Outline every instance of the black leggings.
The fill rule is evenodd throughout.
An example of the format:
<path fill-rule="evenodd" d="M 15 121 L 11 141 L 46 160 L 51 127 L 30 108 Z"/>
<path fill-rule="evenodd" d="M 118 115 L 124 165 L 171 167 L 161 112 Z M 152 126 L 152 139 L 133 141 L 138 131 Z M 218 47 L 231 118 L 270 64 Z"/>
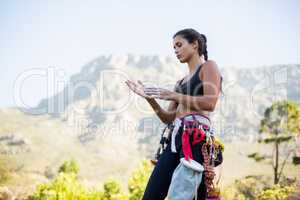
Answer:
<path fill-rule="evenodd" d="M 171 143 L 169 143 L 166 148 L 164 152 L 161 155 L 150 177 L 143 196 L 142 200 L 163 200 L 166 198 L 171 181 L 173 173 L 180 161 L 180 154 L 171 152 Z M 197 200 L 205 200 L 206 198 L 206 187 L 204 183 L 204 175 L 198 189 L 198 196 Z M 180 128 L 176 137 L 176 143 L 178 143 L 181 138 L 181 136 L 182 128 Z"/>

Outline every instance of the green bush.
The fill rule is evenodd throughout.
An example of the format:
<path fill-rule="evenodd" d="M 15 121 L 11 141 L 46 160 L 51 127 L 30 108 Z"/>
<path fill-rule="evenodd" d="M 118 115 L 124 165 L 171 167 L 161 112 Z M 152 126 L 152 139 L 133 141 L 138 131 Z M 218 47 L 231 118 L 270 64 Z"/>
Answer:
<path fill-rule="evenodd" d="M 58 172 L 61 173 L 59 172 L 68 173 L 73 173 L 78 174 L 79 168 L 78 164 L 77 163 L 74 159 L 70 159 L 72 160 L 66 161 L 59 167 L 59 168 Z"/>
<path fill-rule="evenodd" d="M 134 172 L 132 176 L 129 180 L 128 184 L 128 188 L 130 195 L 130 200 L 140 200 L 143 194 L 147 183 L 150 176 L 152 170 L 152 166 L 149 161 L 145 160 L 141 163 L 143 164 Z"/>
<path fill-rule="evenodd" d="M 253 176 L 248 176 L 243 179 L 237 180 L 232 184 L 224 189 L 222 192 L 222 199 L 227 200 L 256 200 L 256 198 L 261 192 L 264 188 L 269 186 L 267 177 Z"/>
<path fill-rule="evenodd" d="M 39 184 L 35 192 L 26 199 L 31 200 L 137 200 L 141 199 L 143 193 L 151 171 L 152 167 L 149 161 L 143 161 L 141 166 L 135 171 L 130 179 L 128 184 L 129 194 L 127 194 L 121 191 L 121 188 L 119 183 L 113 180 L 109 180 L 104 183 L 103 187 L 103 191 L 98 191 L 94 189 L 90 190 L 81 184 L 78 179 L 77 175 L 79 168 L 75 161 L 72 160 L 64 162 L 62 166 L 59 169 L 59 174 L 51 182 L 47 183 Z"/>
<path fill-rule="evenodd" d="M 237 180 L 236 179 L 235 183 L 225 188 L 222 192 L 222 200 L 283 200 L 287 198 L 290 193 L 294 192 L 294 188 L 293 185 L 295 180 L 283 179 L 280 186 L 279 184 L 275 185 L 271 184 L 269 180 L 268 182 L 269 177 L 263 176 L 249 176 L 243 179 Z"/>
<path fill-rule="evenodd" d="M 74 173 L 62 173 L 62 172 L 58 174 L 58 175 L 52 182 L 48 183 L 40 184 L 37 186 L 37 190 L 33 194 L 28 197 L 28 200 L 75 200 L 73 199 L 80 200 L 88 200 L 86 199 L 95 200 L 101 200 L 103 195 L 101 192 L 93 191 L 94 190 L 89 190 L 79 183 L 77 179 L 77 175 Z"/>
<path fill-rule="evenodd" d="M 265 190 L 258 196 L 257 200 L 285 200 L 289 194 L 295 191 L 294 187 L 292 186 L 285 186 L 283 187 L 277 184 L 270 188 Z"/>
<path fill-rule="evenodd" d="M 120 184 L 113 180 L 108 180 L 110 181 L 105 182 L 103 187 L 104 189 L 103 195 L 101 199 L 104 200 L 127 200 L 130 198 L 125 193 L 121 192 L 121 189 Z"/>

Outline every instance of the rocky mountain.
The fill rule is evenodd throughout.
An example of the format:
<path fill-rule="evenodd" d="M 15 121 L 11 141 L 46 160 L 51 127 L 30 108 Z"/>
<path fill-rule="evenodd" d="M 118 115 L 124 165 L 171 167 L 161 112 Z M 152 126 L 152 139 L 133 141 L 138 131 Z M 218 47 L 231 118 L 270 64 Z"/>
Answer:
<path fill-rule="evenodd" d="M 137 55 L 128 54 L 120 56 L 101 56 L 86 64 L 79 73 L 73 75 L 63 91 L 50 98 L 41 100 L 37 110 L 44 108 L 48 108 L 47 113 L 54 117 L 58 117 L 74 126 L 79 125 L 81 128 L 79 134 L 88 135 L 91 140 L 94 136 L 95 132 L 103 131 L 100 126 L 106 124 L 112 124 L 119 125 L 124 122 L 128 128 L 132 124 L 132 129 L 127 131 L 122 131 L 128 134 L 134 134 L 147 133 L 157 135 L 158 129 L 161 125 L 149 106 L 144 99 L 131 93 L 123 82 L 127 79 L 140 80 L 151 85 L 156 85 L 170 89 L 174 87 L 176 81 L 183 77 L 187 72 L 187 66 L 178 63 L 175 59 L 168 57 Z M 220 136 L 226 140 L 239 139 L 255 139 L 257 132 L 259 122 L 266 107 L 271 105 L 273 101 L 281 99 L 289 99 L 294 100 L 300 103 L 300 95 L 297 85 L 299 85 L 300 65 L 278 65 L 276 66 L 260 66 L 253 68 L 249 68 L 227 67 L 219 66 L 221 72 L 224 79 L 223 86 L 223 93 L 221 97 L 216 110 L 212 114 L 212 118 Z M 169 103 L 165 101 L 158 101 L 165 108 Z"/>

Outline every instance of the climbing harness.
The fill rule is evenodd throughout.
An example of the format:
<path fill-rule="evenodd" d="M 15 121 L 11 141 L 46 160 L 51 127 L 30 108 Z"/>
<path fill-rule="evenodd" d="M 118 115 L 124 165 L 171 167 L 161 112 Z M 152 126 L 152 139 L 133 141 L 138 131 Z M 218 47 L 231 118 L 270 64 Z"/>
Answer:
<path fill-rule="evenodd" d="M 151 160 L 154 165 L 169 143 L 171 143 L 171 151 L 177 154 L 179 150 L 182 157 L 179 164 L 173 173 L 171 182 L 168 193 L 168 198 L 171 200 L 192 200 L 193 198 L 197 199 L 198 188 L 203 178 L 207 191 L 207 200 L 219 200 L 220 196 L 213 181 L 214 181 L 216 175 L 214 168 L 223 162 L 223 158 L 222 153 L 224 146 L 217 142 L 215 138 L 215 131 L 209 119 L 205 116 L 198 114 L 188 114 L 181 118 L 177 118 L 171 123 L 164 128 L 162 133 L 159 147 L 156 153 L 155 160 Z M 178 147 L 175 140 L 182 126 L 181 143 L 181 147 Z M 203 163 L 198 161 L 200 154 L 203 158 Z M 196 150 L 199 154 L 194 155 Z M 217 182 L 218 185 L 219 180 Z"/>

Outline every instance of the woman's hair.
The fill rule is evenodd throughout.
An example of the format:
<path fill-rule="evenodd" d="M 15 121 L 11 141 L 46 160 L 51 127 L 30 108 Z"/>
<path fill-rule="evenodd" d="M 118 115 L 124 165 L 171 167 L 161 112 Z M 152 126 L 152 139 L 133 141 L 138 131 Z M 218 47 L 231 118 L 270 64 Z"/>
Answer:
<path fill-rule="evenodd" d="M 181 30 L 174 34 L 173 39 L 177 36 L 180 36 L 184 38 L 190 43 L 191 43 L 197 40 L 198 42 L 198 52 L 199 56 L 204 55 L 205 60 L 207 61 L 208 57 L 207 46 L 207 39 L 205 35 L 203 34 L 201 34 L 195 30 L 191 28 L 189 28 Z"/>
<path fill-rule="evenodd" d="M 184 38 L 190 43 L 191 43 L 197 40 L 198 42 L 198 52 L 199 56 L 205 55 L 204 56 L 204 57 L 206 61 L 208 60 L 207 43 L 207 39 L 205 35 L 203 34 L 201 34 L 197 31 L 191 28 L 186 28 L 188 29 L 183 29 L 174 34 L 173 39 L 177 36 L 180 36 Z M 223 93 L 222 86 L 223 78 L 221 75 L 220 87 L 221 93 Z"/>

